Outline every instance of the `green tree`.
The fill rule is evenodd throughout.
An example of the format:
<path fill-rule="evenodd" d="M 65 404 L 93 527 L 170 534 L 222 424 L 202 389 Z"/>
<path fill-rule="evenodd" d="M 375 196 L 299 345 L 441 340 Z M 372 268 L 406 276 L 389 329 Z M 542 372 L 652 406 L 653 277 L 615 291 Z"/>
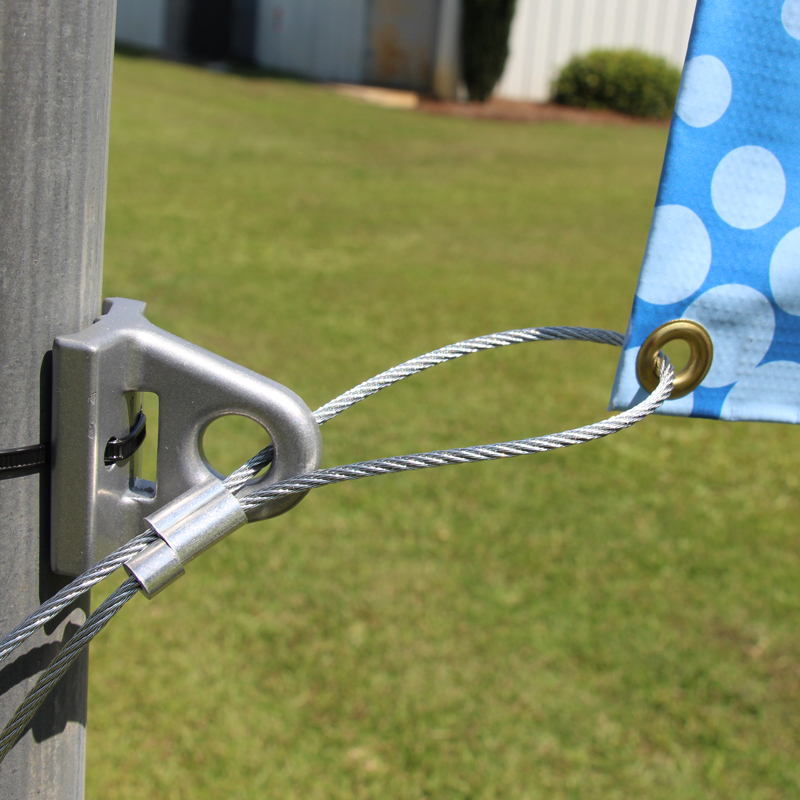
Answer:
<path fill-rule="evenodd" d="M 470 99 L 482 102 L 487 100 L 502 74 L 508 55 L 508 42 L 510 27 L 515 8 L 515 0 L 463 0 L 461 43 L 462 74 L 467 87 Z"/>

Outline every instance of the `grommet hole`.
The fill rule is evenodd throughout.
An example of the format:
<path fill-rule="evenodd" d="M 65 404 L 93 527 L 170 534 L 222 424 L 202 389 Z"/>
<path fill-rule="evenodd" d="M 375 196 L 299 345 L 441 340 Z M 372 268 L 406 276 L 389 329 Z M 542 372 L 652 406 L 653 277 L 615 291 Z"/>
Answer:
<path fill-rule="evenodd" d="M 685 370 L 688 365 L 691 354 L 691 347 L 687 341 L 679 339 L 675 339 L 664 344 L 660 349 L 669 359 L 675 370 L 676 374 Z"/>
<path fill-rule="evenodd" d="M 685 319 L 678 319 L 663 324 L 649 335 L 640 349 L 637 359 L 637 376 L 640 383 L 646 390 L 652 392 L 658 383 L 656 364 L 656 358 L 659 351 L 663 351 L 667 356 L 675 352 L 675 361 L 671 360 L 676 367 L 676 372 L 671 398 L 680 398 L 691 392 L 700 385 L 710 369 L 713 358 L 713 343 L 707 330 L 696 321 Z M 682 368 L 677 367 L 683 359 L 679 352 L 671 349 L 677 346 L 688 348 L 688 355 Z"/>
<path fill-rule="evenodd" d="M 200 451 L 206 463 L 223 476 L 229 475 L 262 449 L 271 443 L 271 438 L 262 426 L 250 418 L 239 415 L 228 414 L 220 417 L 209 424 L 204 433 L 200 445 Z M 268 467 L 258 475 L 263 475 Z"/>

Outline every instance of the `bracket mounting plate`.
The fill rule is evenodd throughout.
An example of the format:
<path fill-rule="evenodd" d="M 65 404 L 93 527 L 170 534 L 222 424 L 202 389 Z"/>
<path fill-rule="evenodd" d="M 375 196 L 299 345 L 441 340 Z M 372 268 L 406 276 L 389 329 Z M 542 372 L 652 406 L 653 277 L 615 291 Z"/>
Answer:
<path fill-rule="evenodd" d="M 90 327 L 78 333 L 56 338 L 53 353 L 53 413 L 51 461 L 51 561 L 54 571 L 75 577 L 146 528 L 145 518 L 181 494 L 213 477 L 222 478 L 209 464 L 202 451 L 202 435 L 210 423 L 221 416 L 231 414 L 250 417 L 267 430 L 275 449 L 275 458 L 268 472 L 241 491 L 245 493 L 316 469 L 321 461 L 322 445 L 318 425 L 306 404 L 288 388 L 160 329 L 144 318 L 145 303 L 112 297 L 104 302 L 103 315 Z M 109 440 L 129 437 L 140 412 L 139 392 L 155 392 L 159 398 L 159 422 L 157 484 L 137 476 L 139 455 L 107 465 L 104 456 Z M 299 495 L 273 500 L 247 515 L 250 520 L 272 517 L 291 509 L 303 496 Z"/>

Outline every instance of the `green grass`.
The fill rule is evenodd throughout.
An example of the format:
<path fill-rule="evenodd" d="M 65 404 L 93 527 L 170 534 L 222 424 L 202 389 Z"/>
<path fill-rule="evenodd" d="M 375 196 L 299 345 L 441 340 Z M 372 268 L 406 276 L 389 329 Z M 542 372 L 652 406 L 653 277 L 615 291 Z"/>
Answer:
<path fill-rule="evenodd" d="M 134 600 L 94 644 L 92 657 L 87 797 L 99 800 L 262 798 L 370 798 L 781 799 L 800 794 L 800 675 L 797 428 L 658 418 L 604 441 L 560 453 L 376 479 L 319 489 L 283 518 L 246 527 L 190 565 L 184 578 L 152 602 Z M 625 328 L 651 213 L 667 132 L 653 127 L 529 126 L 436 117 L 369 107 L 298 82 L 245 78 L 120 56 L 115 65 L 104 293 L 147 300 L 152 322 L 288 385 L 314 407 L 387 366 L 461 338 L 522 326 L 558 324 Z M 323 428 L 326 466 L 385 455 L 516 438 L 570 427 L 603 417 L 618 356 L 614 348 L 563 343 L 520 346 L 464 359 L 406 382 L 356 407 Z M 257 448 L 243 427 L 210 444 L 213 462 L 233 468 Z"/>

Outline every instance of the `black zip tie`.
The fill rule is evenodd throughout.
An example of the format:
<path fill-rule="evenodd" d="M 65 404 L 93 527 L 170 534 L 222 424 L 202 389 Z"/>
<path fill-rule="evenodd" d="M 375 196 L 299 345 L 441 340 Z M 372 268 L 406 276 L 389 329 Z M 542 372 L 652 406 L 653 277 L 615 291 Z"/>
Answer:
<path fill-rule="evenodd" d="M 109 440 L 105 449 L 104 462 L 106 466 L 122 463 L 131 457 L 139 448 L 146 438 L 146 416 L 141 410 L 130 431 L 126 436 Z"/>
<path fill-rule="evenodd" d="M 0 475 L 6 476 L 15 472 L 20 472 L 43 467 L 48 463 L 48 449 L 46 445 L 40 444 L 26 447 L 0 451 Z"/>

